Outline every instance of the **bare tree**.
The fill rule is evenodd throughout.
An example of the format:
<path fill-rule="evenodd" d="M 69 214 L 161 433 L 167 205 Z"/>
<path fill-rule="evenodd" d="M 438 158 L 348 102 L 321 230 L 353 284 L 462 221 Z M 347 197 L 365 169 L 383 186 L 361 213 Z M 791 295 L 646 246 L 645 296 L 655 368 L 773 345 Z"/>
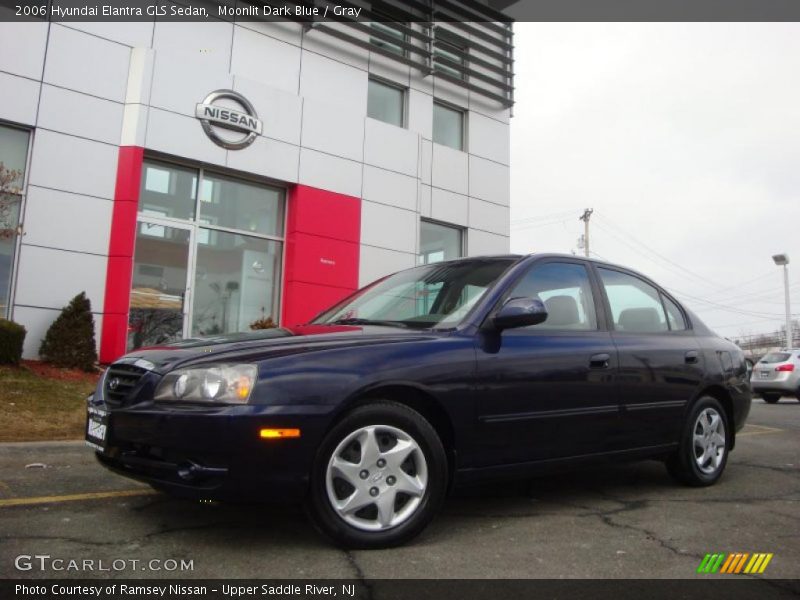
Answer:
<path fill-rule="evenodd" d="M 17 209 L 21 196 L 21 190 L 16 184 L 22 180 L 22 170 L 7 169 L 4 164 L 0 161 L 0 239 L 11 239 L 17 232 Z"/>

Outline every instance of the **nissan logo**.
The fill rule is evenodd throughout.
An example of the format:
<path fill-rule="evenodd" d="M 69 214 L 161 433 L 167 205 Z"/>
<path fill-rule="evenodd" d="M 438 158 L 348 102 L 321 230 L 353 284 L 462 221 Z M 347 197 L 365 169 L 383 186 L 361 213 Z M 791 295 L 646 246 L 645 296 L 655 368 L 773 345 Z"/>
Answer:
<path fill-rule="evenodd" d="M 196 104 L 195 117 L 199 119 L 206 134 L 214 143 L 226 149 L 237 150 L 245 148 L 251 144 L 262 131 L 262 124 L 252 104 L 242 95 L 232 90 L 221 89 L 212 92 L 200 103 Z M 215 104 L 221 100 L 229 100 L 240 106 L 242 110 L 237 110 L 225 105 Z M 232 137 L 223 135 L 221 130 L 227 130 L 243 134 L 239 137 Z"/>
<path fill-rule="evenodd" d="M 116 377 L 115 377 L 108 382 L 108 387 L 111 391 L 115 390 L 119 387 L 120 383 L 120 379 Z"/>

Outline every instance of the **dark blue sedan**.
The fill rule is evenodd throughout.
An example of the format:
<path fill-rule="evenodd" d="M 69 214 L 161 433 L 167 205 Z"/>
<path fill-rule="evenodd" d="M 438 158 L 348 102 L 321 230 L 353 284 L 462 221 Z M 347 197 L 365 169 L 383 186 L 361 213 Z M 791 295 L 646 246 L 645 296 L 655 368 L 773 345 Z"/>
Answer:
<path fill-rule="evenodd" d="M 749 411 L 751 396 L 744 356 L 736 346 L 713 333 L 666 291 L 636 272 L 607 263 L 570 256 L 544 255 L 471 258 L 416 267 L 387 277 L 359 291 L 304 326 L 185 341 L 168 346 L 134 351 L 109 367 L 89 401 L 87 437 L 101 463 L 120 474 L 148 482 L 161 491 L 190 498 L 231 500 L 248 499 L 304 501 L 316 526 L 329 537 L 346 547 L 384 547 L 403 543 L 419 533 L 433 517 L 453 485 L 529 475 L 556 467 L 646 458 L 664 460 L 671 475 L 687 485 L 706 486 L 718 481 Z"/>

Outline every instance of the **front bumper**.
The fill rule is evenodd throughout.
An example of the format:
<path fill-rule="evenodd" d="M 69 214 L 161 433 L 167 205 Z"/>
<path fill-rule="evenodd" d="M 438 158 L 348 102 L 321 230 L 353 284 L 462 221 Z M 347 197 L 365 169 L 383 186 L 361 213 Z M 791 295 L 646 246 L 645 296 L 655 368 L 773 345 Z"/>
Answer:
<path fill-rule="evenodd" d="M 302 406 L 228 406 L 166 405 L 162 403 L 145 402 L 126 407 L 115 407 L 97 403 L 89 405 L 109 412 L 105 445 L 96 454 L 99 462 L 116 473 L 151 484 L 180 496 L 199 499 L 296 501 L 305 495 L 314 455 L 330 420 L 330 407 L 316 405 Z M 290 439 L 260 439 L 259 430 L 265 428 L 300 428 L 302 437 Z"/>

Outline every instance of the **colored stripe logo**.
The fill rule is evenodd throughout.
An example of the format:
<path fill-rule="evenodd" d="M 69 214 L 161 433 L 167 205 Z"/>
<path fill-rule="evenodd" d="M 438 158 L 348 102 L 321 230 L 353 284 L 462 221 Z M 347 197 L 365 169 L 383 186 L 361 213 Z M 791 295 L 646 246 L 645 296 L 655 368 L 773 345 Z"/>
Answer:
<path fill-rule="evenodd" d="M 739 552 L 730 554 L 722 553 L 706 554 L 697 569 L 697 573 L 704 574 L 713 574 L 717 573 L 726 574 L 762 574 L 773 557 L 773 553 L 744 553 Z"/>

